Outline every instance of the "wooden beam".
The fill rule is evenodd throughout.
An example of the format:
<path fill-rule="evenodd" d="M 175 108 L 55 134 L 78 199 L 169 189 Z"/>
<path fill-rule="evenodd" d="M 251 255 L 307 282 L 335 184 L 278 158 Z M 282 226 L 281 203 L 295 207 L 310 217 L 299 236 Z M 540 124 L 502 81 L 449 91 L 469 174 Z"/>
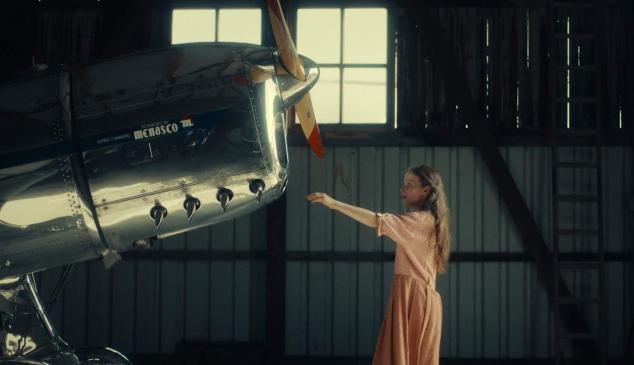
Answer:
<path fill-rule="evenodd" d="M 525 8 L 535 8 L 547 6 L 547 0 L 424 0 L 425 4 L 430 7 L 445 8 L 470 7 L 498 7 L 514 8 L 518 7 Z M 335 7 L 339 6 L 352 7 L 362 7 L 389 6 L 390 0 L 358 0 L 354 1 L 348 0 L 302 0 L 300 4 L 304 7 Z M 422 0 L 407 0 L 407 2 L 419 2 Z"/>
<path fill-rule="evenodd" d="M 629 360 L 634 360 L 634 319 L 632 320 L 632 324 L 630 327 L 630 334 L 628 338 L 627 342 L 625 345 L 625 358 Z"/>
<path fill-rule="evenodd" d="M 531 255 L 536 265 L 539 276 L 552 299 L 555 280 L 559 280 L 559 291 L 562 298 L 571 297 L 571 292 L 559 273 L 554 272 L 553 256 L 544 239 L 499 149 L 496 141 L 486 126 L 486 121 L 481 111 L 469 91 L 465 71 L 459 68 L 453 57 L 447 41 L 439 25 L 427 7 L 418 2 L 408 2 L 408 13 L 421 31 L 422 41 L 429 51 L 430 57 L 439 75 L 456 101 L 465 117 L 471 122 L 468 129 L 497 187 L 521 237 L 525 252 Z M 589 332 L 589 325 L 577 304 L 559 304 L 558 309 L 565 324 L 571 332 Z M 581 346 L 575 346 L 577 356 L 596 357 L 598 351 L 595 343 L 585 343 Z"/>
<path fill-rule="evenodd" d="M 632 318 L 627 338 L 623 340 L 625 341 L 624 358 L 630 360 L 634 360 L 634 318 Z M 630 254 L 629 263 L 630 268 L 629 272 L 630 286 L 629 284 L 630 293 L 633 293 L 634 285 L 634 262 L 634 251 L 630 249 L 628 252 Z M 634 234 L 634 211 L 634 195 L 630 195 L 628 205 L 629 211 L 629 219 L 630 223 L 628 229 Z M 634 307 L 630 311 L 630 316 L 634 317 Z M 631 132 L 634 139 L 634 127 Z M 634 152 L 634 143 L 632 146 L 632 152 Z M 632 161 L 632 167 L 634 170 L 634 161 Z M 630 244 L 634 244 L 634 242 L 630 242 Z"/>
<path fill-rule="evenodd" d="M 265 261 L 269 256 L 269 252 L 264 250 L 200 250 L 160 250 L 130 251 L 122 253 L 122 257 L 126 260 L 151 261 L 211 262 L 223 261 L 227 262 L 240 261 Z M 394 252 L 328 251 L 321 252 L 309 251 L 290 251 L 281 253 L 284 261 L 308 261 L 363 262 L 394 262 Z M 490 262 L 531 262 L 533 257 L 524 252 L 454 252 L 450 257 L 450 262 L 475 262 L 479 263 Z M 560 254 L 560 261 L 593 261 L 596 255 L 591 252 L 577 252 Z M 605 252 L 605 260 L 609 262 L 630 263 L 633 255 L 625 252 Z M 260 235 L 260 230 L 254 230 L 253 235 Z"/>
<path fill-rule="evenodd" d="M 265 343 L 267 364 L 278 364 L 285 353 L 285 261 L 284 256 L 286 245 L 286 193 L 282 197 L 267 206 L 266 231 L 267 258 L 266 265 L 266 336 Z"/>
<path fill-rule="evenodd" d="M 425 130 L 415 135 L 409 135 L 380 126 L 373 126 L 347 125 L 343 124 L 335 126 L 319 126 L 324 146 L 335 147 L 355 147 L 360 146 L 383 147 L 401 147 L 408 146 L 417 147 L 422 145 L 429 146 L 473 146 L 473 139 L 467 129 Z M 515 131 L 509 130 L 502 130 L 491 132 L 494 139 L 498 142 L 498 146 L 551 146 L 551 141 L 546 132 L 519 130 Z M 629 146 L 634 144 L 634 135 L 627 130 L 602 130 L 601 136 L 604 146 Z M 559 146 L 594 146 L 593 137 L 585 136 L 570 136 L 561 138 L 559 142 Z M 292 127 L 288 132 L 288 145 L 292 147 L 306 147 L 306 141 L 302 131 Z"/>

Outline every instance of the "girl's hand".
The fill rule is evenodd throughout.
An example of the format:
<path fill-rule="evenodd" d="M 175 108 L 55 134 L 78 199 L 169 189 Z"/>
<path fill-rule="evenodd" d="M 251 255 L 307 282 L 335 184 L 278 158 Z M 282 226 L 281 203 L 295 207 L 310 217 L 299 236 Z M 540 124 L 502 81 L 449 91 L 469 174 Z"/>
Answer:
<path fill-rule="evenodd" d="M 307 195 L 306 198 L 309 202 L 314 203 L 319 203 L 332 210 L 336 202 L 336 200 L 327 195 L 327 194 L 319 192 L 314 192 Z"/>

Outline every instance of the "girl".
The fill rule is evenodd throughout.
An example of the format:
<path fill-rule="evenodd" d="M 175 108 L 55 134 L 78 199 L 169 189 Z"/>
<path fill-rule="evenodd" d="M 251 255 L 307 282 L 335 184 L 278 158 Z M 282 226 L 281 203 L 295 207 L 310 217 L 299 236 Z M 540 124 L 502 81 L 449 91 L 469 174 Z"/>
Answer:
<path fill-rule="evenodd" d="M 392 287 L 373 358 L 372 365 L 416 365 L 439 364 L 439 352 L 441 331 L 442 305 L 440 296 L 435 290 L 435 282 L 436 272 L 445 272 L 448 262 L 450 245 L 449 224 L 449 215 L 442 180 L 438 172 L 430 167 L 422 165 L 408 168 L 404 176 L 404 184 L 400 190 L 402 199 L 410 212 L 403 214 L 377 213 L 338 201 L 323 193 L 315 192 L 305 197 L 312 203 L 318 203 L 342 213 L 366 225 L 377 229 L 377 236 L 386 235 L 396 242 L 394 273 Z"/>

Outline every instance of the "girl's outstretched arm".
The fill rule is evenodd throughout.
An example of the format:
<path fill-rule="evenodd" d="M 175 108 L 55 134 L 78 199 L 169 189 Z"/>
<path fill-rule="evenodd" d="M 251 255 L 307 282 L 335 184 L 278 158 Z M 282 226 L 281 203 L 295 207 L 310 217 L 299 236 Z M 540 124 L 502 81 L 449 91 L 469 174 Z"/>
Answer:
<path fill-rule="evenodd" d="M 314 192 L 307 195 L 306 198 L 310 203 L 319 203 L 329 208 L 340 212 L 363 224 L 364 224 L 375 229 L 378 225 L 376 213 L 372 211 L 359 207 L 341 202 L 334 199 L 324 193 L 318 192 Z"/>

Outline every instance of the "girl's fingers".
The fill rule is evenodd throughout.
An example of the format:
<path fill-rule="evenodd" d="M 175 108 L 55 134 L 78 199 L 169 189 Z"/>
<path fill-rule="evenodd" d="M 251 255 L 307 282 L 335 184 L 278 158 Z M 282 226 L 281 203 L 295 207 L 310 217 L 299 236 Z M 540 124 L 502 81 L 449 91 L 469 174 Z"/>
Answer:
<path fill-rule="evenodd" d="M 318 192 L 314 192 L 307 195 L 306 194 L 306 198 L 309 202 L 314 203 L 319 203 L 324 204 L 326 198 L 326 194 Z"/>
<path fill-rule="evenodd" d="M 324 198 L 315 194 L 310 194 L 306 196 L 306 198 L 307 200 L 312 203 L 323 203 Z"/>

